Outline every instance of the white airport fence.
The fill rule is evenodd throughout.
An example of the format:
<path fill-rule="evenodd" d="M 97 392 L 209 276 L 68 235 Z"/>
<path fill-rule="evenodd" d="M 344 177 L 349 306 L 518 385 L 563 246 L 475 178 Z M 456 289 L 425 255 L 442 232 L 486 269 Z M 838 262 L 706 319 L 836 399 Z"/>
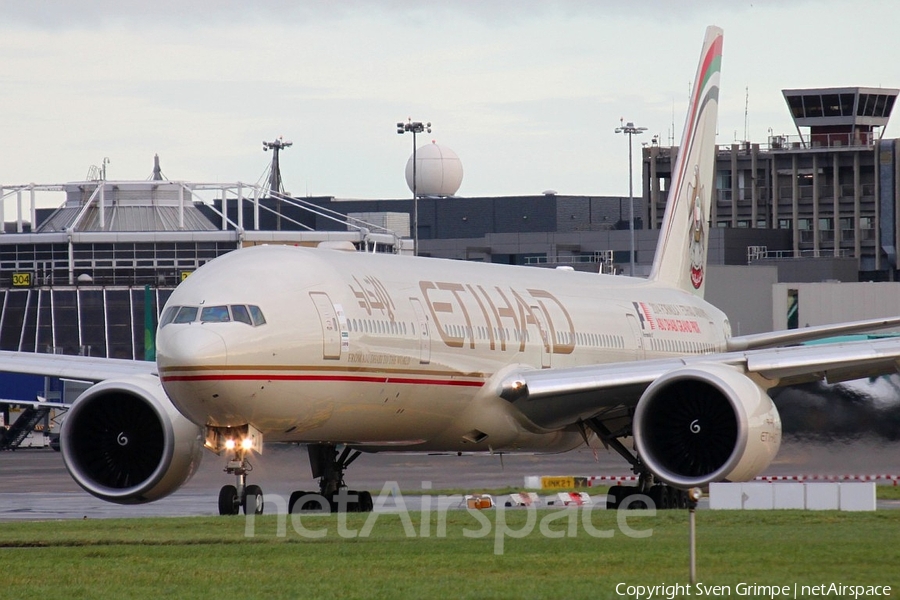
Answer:
<path fill-rule="evenodd" d="M 524 485 L 526 489 L 568 489 L 584 487 L 608 486 L 639 481 L 636 475 L 602 475 L 600 476 L 524 476 Z M 832 483 L 855 482 L 870 482 L 888 484 L 895 486 L 900 485 L 900 475 L 882 474 L 861 474 L 819 475 L 811 474 L 809 475 L 769 475 L 756 477 L 753 481 L 766 483 L 783 482 L 827 482 Z"/>
<path fill-rule="evenodd" d="M 782 482 L 786 481 L 805 482 L 876 482 L 888 482 L 895 486 L 900 485 L 900 475 L 876 474 L 870 474 L 852 475 L 849 474 L 845 475 L 791 475 L 769 476 L 758 476 L 754 481 L 771 482 Z"/>
<path fill-rule="evenodd" d="M 862 482 L 858 481 L 840 482 L 809 482 L 783 481 L 774 486 L 772 482 L 762 481 L 738 483 L 711 483 L 709 487 L 709 507 L 713 510 L 762 510 L 785 509 L 816 510 L 867 511 L 876 511 L 876 494 L 874 481 Z"/>
<path fill-rule="evenodd" d="M 876 510 L 876 483 L 900 485 L 900 475 L 875 474 L 812 475 L 775 475 L 759 476 L 752 481 L 739 483 L 710 483 L 709 488 L 709 508 L 715 510 L 766 510 L 779 509 L 869 511 Z M 636 482 L 639 478 L 634 475 L 604 475 L 600 476 L 525 476 L 524 483 L 525 489 L 560 490 L 587 487 L 610 486 Z M 558 492 L 555 497 L 548 498 L 547 505 L 578 505 L 582 502 L 591 502 L 587 492 Z M 514 494 L 507 506 L 525 506 L 535 503 L 536 494 Z M 523 499 L 524 495 L 531 496 L 528 500 Z"/>

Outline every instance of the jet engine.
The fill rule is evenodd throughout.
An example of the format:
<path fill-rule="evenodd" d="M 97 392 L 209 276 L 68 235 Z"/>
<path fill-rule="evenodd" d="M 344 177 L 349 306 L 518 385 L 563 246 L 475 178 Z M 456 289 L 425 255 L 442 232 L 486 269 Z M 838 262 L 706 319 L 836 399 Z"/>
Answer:
<path fill-rule="evenodd" d="M 173 492 L 191 477 L 200 461 L 203 442 L 202 430 L 179 413 L 164 392 L 158 378 L 150 375 L 139 375 L 116 380 L 108 380 L 92 386 L 77 399 L 68 413 L 61 429 L 60 442 L 65 465 L 76 482 L 88 492 L 103 500 L 123 504 L 135 504 L 153 501 Z"/>
<path fill-rule="evenodd" d="M 675 487 L 685 489 L 718 481 L 746 481 L 756 476 L 772 462 L 779 448 L 781 437 L 781 422 L 776 408 L 764 389 L 742 373 L 725 365 L 711 364 L 677 369 L 663 375 L 646 388 L 637 405 L 633 423 L 635 442 L 640 459 L 661 480 Z"/>

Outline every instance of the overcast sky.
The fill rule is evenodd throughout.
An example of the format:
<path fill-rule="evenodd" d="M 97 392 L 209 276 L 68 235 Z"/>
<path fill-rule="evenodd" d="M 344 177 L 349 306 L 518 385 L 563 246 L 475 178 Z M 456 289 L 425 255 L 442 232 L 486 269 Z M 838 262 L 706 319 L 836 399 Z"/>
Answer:
<path fill-rule="evenodd" d="M 678 2 L 491 0 L 422 1 L 184 0 L 0 0 L 0 184 L 53 183 L 81 180 L 108 156 L 108 179 L 148 179 L 156 152 L 168 179 L 257 182 L 272 156 L 262 151 L 262 141 L 281 137 L 294 143 L 282 156 L 282 175 L 291 194 L 365 198 L 407 197 L 404 169 L 413 147 L 410 135 L 397 136 L 395 123 L 408 118 L 433 122 L 433 134 L 419 137 L 420 144 L 434 141 L 457 152 L 465 169 L 460 196 L 538 194 L 550 188 L 564 194 L 627 195 L 627 138 L 613 133 L 621 118 L 649 129 L 634 145 L 658 135 L 664 145 L 679 137 L 706 24 L 720 25 L 725 31 L 718 143 L 747 139 L 765 144 L 768 134 L 796 134 L 781 93 L 782 88 L 842 86 L 900 87 L 899 3 L 894 1 L 728 1 Z M 900 137 L 899 115 L 887 129 L 886 137 Z"/>

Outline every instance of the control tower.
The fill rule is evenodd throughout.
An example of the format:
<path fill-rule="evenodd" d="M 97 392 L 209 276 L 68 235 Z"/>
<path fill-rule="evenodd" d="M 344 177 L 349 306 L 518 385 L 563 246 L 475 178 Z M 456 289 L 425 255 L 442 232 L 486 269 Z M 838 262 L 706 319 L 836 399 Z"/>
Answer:
<path fill-rule="evenodd" d="M 874 129 L 887 126 L 899 89 L 856 87 L 836 87 L 834 88 L 790 89 L 782 90 L 801 140 L 805 139 L 799 127 L 810 127 L 809 143 L 813 147 L 856 146 L 872 144 L 876 138 Z"/>

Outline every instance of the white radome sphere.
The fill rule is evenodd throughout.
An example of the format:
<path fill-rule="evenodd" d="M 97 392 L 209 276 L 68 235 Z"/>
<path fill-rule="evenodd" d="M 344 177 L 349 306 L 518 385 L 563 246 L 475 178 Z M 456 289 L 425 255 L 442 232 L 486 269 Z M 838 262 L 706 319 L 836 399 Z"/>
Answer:
<path fill-rule="evenodd" d="M 463 172 L 461 162 L 456 153 L 448 148 L 432 142 L 416 149 L 416 194 L 420 196 L 452 196 L 457 192 L 462 182 Z M 406 179 L 409 189 L 413 192 L 413 156 L 409 157 L 406 168 Z"/>

